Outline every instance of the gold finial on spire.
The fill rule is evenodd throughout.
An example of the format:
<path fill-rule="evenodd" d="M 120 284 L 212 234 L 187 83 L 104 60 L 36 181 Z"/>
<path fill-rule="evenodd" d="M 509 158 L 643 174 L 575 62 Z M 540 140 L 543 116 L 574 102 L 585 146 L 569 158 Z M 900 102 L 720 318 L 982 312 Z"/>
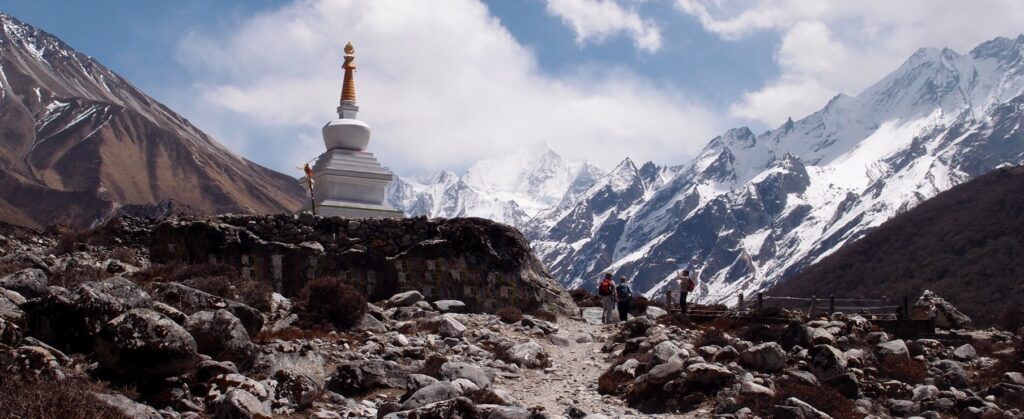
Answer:
<path fill-rule="evenodd" d="M 344 104 L 346 102 L 355 103 L 356 97 L 354 78 L 353 74 L 356 67 L 354 63 L 354 55 L 355 49 L 350 41 L 344 48 L 345 55 L 344 58 L 344 63 L 342 67 L 344 70 L 344 76 L 343 87 L 341 97 L 341 103 Z"/>

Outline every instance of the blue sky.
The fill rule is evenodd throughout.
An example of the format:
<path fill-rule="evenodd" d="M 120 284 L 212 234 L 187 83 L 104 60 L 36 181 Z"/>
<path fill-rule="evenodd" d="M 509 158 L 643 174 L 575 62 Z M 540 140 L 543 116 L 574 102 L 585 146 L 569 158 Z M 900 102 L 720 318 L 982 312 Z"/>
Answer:
<path fill-rule="evenodd" d="M 683 163 L 715 134 L 741 124 L 761 130 L 817 110 L 835 93 L 855 94 L 896 67 L 918 47 L 951 47 L 962 52 L 987 38 L 1018 35 L 1024 12 L 1021 2 L 994 0 L 968 4 L 952 1 L 861 2 L 648 0 L 448 0 L 343 0 L 151 1 L 89 1 L 0 1 L 0 10 L 54 34 L 103 63 L 178 112 L 243 156 L 291 175 L 297 165 L 323 151 L 318 128 L 332 118 L 341 82 L 338 70 L 343 42 L 356 43 L 361 117 L 375 129 L 370 149 L 401 175 L 449 168 L 458 172 L 477 159 L 497 156 L 539 141 L 574 159 L 590 159 L 608 167 L 625 157 L 667 164 Z"/>

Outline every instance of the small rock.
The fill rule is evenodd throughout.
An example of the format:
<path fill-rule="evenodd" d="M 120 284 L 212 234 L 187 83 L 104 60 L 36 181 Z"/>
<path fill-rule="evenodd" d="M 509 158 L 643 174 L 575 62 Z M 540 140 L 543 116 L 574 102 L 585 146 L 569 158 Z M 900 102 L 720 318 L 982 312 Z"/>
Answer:
<path fill-rule="evenodd" d="M 467 329 L 465 325 L 448 315 L 442 315 L 440 318 L 440 323 L 438 327 L 438 334 L 443 337 L 452 338 L 460 338 L 465 333 Z"/>
<path fill-rule="evenodd" d="M 95 392 L 91 394 L 95 399 L 112 411 L 129 418 L 152 419 L 162 419 L 161 414 L 155 409 L 147 405 L 136 402 L 120 394 L 113 394 L 97 393 Z"/>
<path fill-rule="evenodd" d="M 963 361 L 967 361 L 975 359 L 977 357 L 977 353 L 974 347 L 970 344 L 965 344 L 958 347 L 953 351 L 954 358 Z"/>
<path fill-rule="evenodd" d="M 250 419 L 272 419 L 272 415 L 268 407 L 261 403 L 259 399 L 244 390 L 234 389 L 213 402 L 213 417 L 216 419 L 237 419 L 241 418 Z"/>
<path fill-rule="evenodd" d="M 420 301 L 424 301 L 424 296 L 418 291 L 412 290 L 396 294 L 389 298 L 385 305 L 388 307 L 406 307 L 411 306 Z"/>
<path fill-rule="evenodd" d="M 545 368 L 550 366 L 550 361 L 547 353 L 542 346 L 534 342 L 530 341 L 525 343 L 518 344 L 511 347 L 504 352 L 508 360 L 522 367 L 537 369 Z"/>
<path fill-rule="evenodd" d="M 433 303 L 434 307 L 436 307 L 439 312 L 444 313 L 466 313 L 466 305 L 464 302 L 457 300 L 438 300 Z"/>
<path fill-rule="evenodd" d="M 785 367 L 787 359 L 786 353 L 778 343 L 772 342 L 765 342 L 752 347 L 740 354 L 740 362 L 744 365 L 765 372 L 773 372 L 781 370 Z"/>
<path fill-rule="evenodd" d="M 568 337 L 560 334 L 553 334 L 549 336 L 549 341 L 553 344 L 557 346 L 567 347 L 571 345 L 571 342 Z"/>

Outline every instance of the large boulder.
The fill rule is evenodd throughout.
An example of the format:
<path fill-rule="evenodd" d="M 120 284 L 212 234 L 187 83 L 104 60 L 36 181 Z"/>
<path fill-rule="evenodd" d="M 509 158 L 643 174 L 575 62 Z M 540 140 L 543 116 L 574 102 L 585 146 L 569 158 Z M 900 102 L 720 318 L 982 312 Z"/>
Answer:
<path fill-rule="evenodd" d="M 410 419 L 433 418 L 480 418 L 484 417 L 498 419 L 507 417 L 498 412 L 493 411 L 486 416 L 483 416 L 480 409 L 469 399 L 464 397 L 457 397 L 428 404 L 418 408 L 389 413 L 383 416 L 383 419 Z"/>
<path fill-rule="evenodd" d="M 27 298 L 37 298 L 45 295 L 48 284 L 48 279 L 46 273 L 39 269 L 25 269 L 10 274 L 0 278 L 0 287 L 17 292 Z"/>
<path fill-rule="evenodd" d="M 122 395 L 118 394 L 94 393 L 92 395 L 94 399 L 111 411 L 128 418 L 149 419 L 162 419 L 162 415 L 155 409 L 147 405 L 136 402 Z"/>
<path fill-rule="evenodd" d="M 928 290 L 926 290 L 913 306 L 910 315 L 912 319 L 919 320 L 932 320 L 936 327 L 947 329 L 963 328 L 971 325 L 971 319 L 957 309 L 951 304 L 934 293 Z"/>
<path fill-rule="evenodd" d="M 439 381 L 422 388 L 414 392 L 402 405 L 402 410 L 408 410 L 418 408 L 433 403 L 458 397 L 463 394 L 453 383 L 446 381 Z"/>
<path fill-rule="evenodd" d="M 298 410 L 302 410 L 310 407 L 323 393 L 325 389 L 323 381 L 311 375 L 291 369 L 286 368 L 277 371 L 272 378 L 277 382 L 275 394 L 277 398 L 287 400 L 292 406 Z"/>
<path fill-rule="evenodd" d="M 847 360 L 844 353 L 836 348 L 829 345 L 818 345 L 809 350 L 810 366 L 811 371 L 820 381 L 825 381 L 843 374 L 847 372 Z"/>
<path fill-rule="evenodd" d="M 466 332 L 467 327 L 451 316 L 447 315 L 443 315 L 439 317 L 437 328 L 439 336 L 450 338 L 460 338 Z"/>
<path fill-rule="evenodd" d="M 880 362 L 885 363 L 893 363 L 906 362 L 910 360 L 910 352 L 904 340 L 898 338 L 897 340 L 889 341 L 877 344 L 875 347 L 876 354 Z"/>
<path fill-rule="evenodd" d="M 522 367 L 538 369 L 550 366 L 550 361 L 547 353 L 542 346 L 533 341 L 518 344 L 511 347 L 505 351 L 505 357 L 511 362 Z"/>
<path fill-rule="evenodd" d="M 190 315 L 199 311 L 225 309 L 229 311 L 242 322 L 249 336 L 256 336 L 263 327 L 264 319 L 262 314 L 257 310 L 247 305 L 204 292 L 179 283 L 167 283 L 157 284 L 154 293 L 154 297 L 161 301 Z"/>
<path fill-rule="evenodd" d="M 791 396 L 780 405 L 773 406 L 773 417 L 781 419 L 833 419 L 829 415 L 815 408 L 809 404 Z"/>
<path fill-rule="evenodd" d="M 465 303 L 459 300 L 439 300 L 432 303 L 437 310 L 442 313 L 466 313 L 467 308 Z"/>
<path fill-rule="evenodd" d="M 104 368 L 119 374 L 130 377 L 165 377 L 181 375 L 191 372 L 195 367 L 198 361 L 197 345 L 192 336 L 182 327 L 167 317 L 148 309 L 133 309 L 108 322 L 96 337 L 95 350 L 97 359 Z"/>
<path fill-rule="evenodd" d="M 253 351 L 253 344 L 242 322 L 228 310 L 221 309 L 214 311 L 201 311 L 189 316 L 184 326 L 195 339 L 199 353 L 211 356 L 215 359 L 232 361 L 240 364 L 248 361 Z"/>
<path fill-rule="evenodd" d="M 255 396 L 244 390 L 238 389 L 233 389 L 226 394 L 215 400 L 212 404 L 213 418 L 218 419 L 272 419 L 272 414 L 269 408 L 264 404 Z"/>
<path fill-rule="evenodd" d="M 148 308 L 151 303 L 150 296 L 131 281 L 122 277 L 113 277 L 99 282 L 84 282 L 70 292 L 58 287 L 50 287 L 44 296 L 38 299 L 30 301 L 21 306 L 26 313 L 26 323 L 32 336 L 60 349 L 78 352 L 85 352 L 91 349 L 95 335 L 112 319 L 131 309 L 138 308 Z"/>
<path fill-rule="evenodd" d="M 772 342 L 766 342 L 752 347 L 740 353 L 740 362 L 745 366 L 766 372 L 773 372 L 781 370 L 785 367 L 787 359 L 786 353 L 778 343 Z"/>
<path fill-rule="evenodd" d="M 424 296 L 418 291 L 412 290 L 392 295 L 386 302 L 386 307 L 406 307 L 411 306 L 421 301 L 424 301 Z"/>
<path fill-rule="evenodd" d="M 346 396 L 356 396 L 365 394 L 370 391 L 383 388 L 401 389 L 406 388 L 409 375 L 412 371 L 407 367 L 392 361 L 372 359 L 341 362 L 336 368 L 336 372 L 328 379 L 327 389 Z"/>
<path fill-rule="evenodd" d="M 735 380 L 735 375 L 727 369 L 721 366 L 713 364 L 699 362 L 686 367 L 686 382 L 691 388 L 708 389 L 718 388 L 731 383 Z"/>
<path fill-rule="evenodd" d="M 23 322 L 25 314 L 16 302 L 9 298 L 4 293 L 0 293 L 0 319 L 3 319 L 13 323 L 21 324 Z"/>
<path fill-rule="evenodd" d="M 483 369 L 475 365 L 461 362 L 445 362 L 440 368 L 439 374 L 448 381 L 453 381 L 457 379 L 465 379 L 472 382 L 481 389 L 486 389 L 490 387 L 493 379 L 492 375 L 487 374 Z"/>

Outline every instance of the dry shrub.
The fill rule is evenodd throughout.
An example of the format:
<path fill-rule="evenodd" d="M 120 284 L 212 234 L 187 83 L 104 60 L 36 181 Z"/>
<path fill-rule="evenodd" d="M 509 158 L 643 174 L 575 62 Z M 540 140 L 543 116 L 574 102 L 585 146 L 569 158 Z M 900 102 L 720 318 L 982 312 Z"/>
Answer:
<path fill-rule="evenodd" d="M 550 322 L 557 322 L 557 315 L 548 311 L 544 310 L 538 310 L 531 314 L 538 319 Z"/>
<path fill-rule="evenodd" d="M 0 278 L 16 272 L 26 269 L 32 268 L 34 266 L 32 264 L 21 262 L 7 261 L 9 262 L 0 262 Z"/>
<path fill-rule="evenodd" d="M 813 386 L 791 379 L 784 379 L 776 382 L 776 394 L 771 403 L 772 406 L 783 404 L 789 397 L 794 397 L 837 419 L 858 419 L 862 417 L 855 412 L 853 402 L 842 395 L 836 390 L 827 386 Z"/>
<path fill-rule="evenodd" d="M 181 282 L 185 285 L 207 293 L 226 298 L 231 294 L 231 285 L 227 277 L 223 276 L 206 276 L 189 279 Z"/>
<path fill-rule="evenodd" d="M 81 265 L 54 272 L 49 278 L 49 285 L 60 286 L 68 289 L 72 289 L 85 282 L 92 281 L 101 281 L 112 276 L 112 274 L 101 268 L 89 265 Z"/>
<path fill-rule="evenodd" d="M 1006 307 L 1000 317 L 1000 324 L 1003 329 L 1011 331 L 1017 330 L 1024 326 L 1024 313 L 1019 306 L 1009 306 L 1011 307 Z"/>
<path fill-rule="evenodd" d="M 81 378 L 71 377 L 61 380 L 54 380 L 37 377 L 25 377 L 18 374 L 2 373 L 0 377 L 0 407 L 3 417 L 20 418 L 64 419 L 85 419 L 102 418 L 119 419 L 128 417 L 108 408 L 93 397 L 90 391 L 103 391 L 102 386 Z"/>
<path fill-rule="evenodd" d="M 166 282 L 180 282 L 193 288 L 224 298 L 240 302 L 263 312 L 270 311 L 273 289 L 270 284 L 263 281 L 248 279 L 244 279 L 238 269 L 230 265 L 209 263 L 192 265 L 167 265 L 153 264 L 148 268 L 135 274 L 131 277 L 138 283 Z"/>
<path fill-rule="evenodd" d="M 883 377 L 900 381 L 909 384 L 922 384 L 927 375 L 927 366 L 926 362 L 910 359 L 902 359 L 904 360 L 882 362 L 878 364 L 879 375 Z"/>
<path fill-rule="evenodd" d="M 645 315 L 647 308 L 651 303 L 646 297 L 642 296 L 635 296 L 631 298 L 630 307 L 630 314 L 637 316 L 641 316 Z"/>
<path fill-rule="evenodd" d="M 478 405 L 482 404 L 497 405 L 504 405 L 506 401 L 496 395 L 493 391 L 484 389 L 469 390 L 464 396 L 468 398 Z"/>
<path fill-rule="evenodd" d="M 729 341 L 723 331 L 714 327 L 710 327 L 702 332 L 700 336 L 695 343 L 695 347 L 699 348 L 705 346 L 723 346 L 728 345 Z"/>
<path fill-rule="evenodd" d="M 436 353 L 431 353 L 424 362 L 418 373 L 434 377 L 440 377 L 440 369 L 442 365 L 448 361 L 446 357 Z"/>
<path fill-rule="evenodd" d="M 974 384 L 981 386 L 991 386 L 1003 381 L 1003 375 L 1007 372 L 1018 372 L 1021 370 L 1020 366 L 1024 364 L 1024 336 L 1018 331 L 1013 350 L 1009 351 L 992 353 L 990 356 L 996 359 L 995 365 L 991 368 L 984 369 L 979 372 L 977 377 L 973 380 Z M 1024 408 L 1024 402 L 1021 407 Z"/>
<path fill-rule="evenodd" d="M 573 298 L 576 303 L 580 302 L 580 301 L 588 299 L 592 294 L 586 290 L 581 288 L 576 288 L 568 291 L 569 295 Z"/>
<path fill-rule="evenodd" d="M 141 257 L 137 251 L 129 247 L 121 246 L 122 247 L 117 247 L 111 250 L 108 255 L 108 258 L 132 265 L 138 265 Z"/>
<path fill-rule="evenodd" d="M 591 293 L 587 290 L 582 288 L 577 288 L 569 291 L 570 296 L 571 296 L 578 307 L 601 307 L 600 296 Z"/>
<path fill-rule="evenodd" d="M 234 289 L 234 299 L 258 310 L 268 312 L 271 310 L 273 289 L 271 285 L 265 282 L 256 280 L 250 280 L 235 284 Z"/>
<path fill-rule="evenodd" d="M 781 342 L 785 332 L 786 326 L 779 324 L 767 324 L 755 322 L 742 327 L 736 334 L 741 339 L 757 343 L 773 341 L 774 342 Z"/>
<path fill-rule="evenodd" d="M 498 309 L 495 313 L 503 323 L 510 324 L 515 323 L 521 321 L 523 317 L 523 314 L 521 310 L 515 307 L 510 306 L 506 306 Z"/>
<path fill-rule="evenodd" d="M 347 329 L 359 324 L 367 310 L 367 301 L 365 296 L 352 286 L 337 278 L 328 277 L 316 279 L 307 283 L 300 293 L 300 320 L 307 326 L 321 326 L 332 327 L 336 329 Z"/>
<path fill-rule="evenodd" d="M 632 358 L 622 358 L 617 361 L 612 363 L 598 379 L 598 393 L 604 395 L 611 395 L 618 394 L 621 387 L 633 381 L 636 378 L 627 373 L 619 371 L 615 371 L 615 368 Z M 643 367 L 643 362 L 637 369 L 636 374 L 639 375 L 646 372 Z"/>

